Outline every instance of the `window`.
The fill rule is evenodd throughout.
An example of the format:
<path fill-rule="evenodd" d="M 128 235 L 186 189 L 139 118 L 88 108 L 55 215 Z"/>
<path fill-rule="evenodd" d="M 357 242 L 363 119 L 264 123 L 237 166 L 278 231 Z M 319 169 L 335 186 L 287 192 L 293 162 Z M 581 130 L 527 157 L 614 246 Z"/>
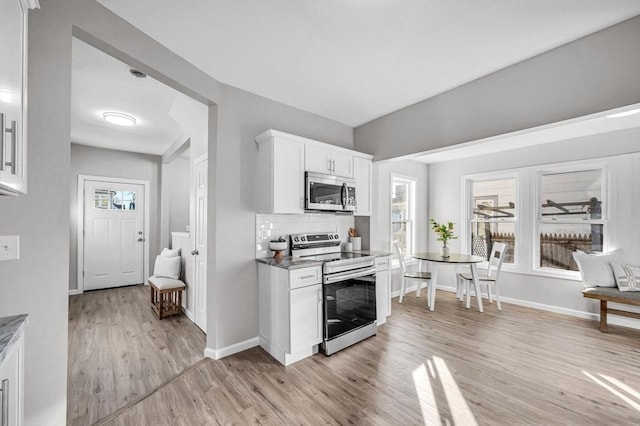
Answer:
<path fill-rule="evenodd" d="M 391 242 L 397 241 L 400 249 L 406 258 L 413 252 L 414 247 L 415 235 L 415 180 L 410 178 L 396 176 L 392 176 L 391 181 Z"/>
<path fill-rule="evenodd" d="M 131 191 L 120 191 L 104 189 L 96 189 L 94 195 L 94 205 L 95 209 L 106 210 L 135 210 L 136 193 Z"/>
<path fill-rule="evenodd" d="M 603 169 L 557 171 L 549 172 L 541 171 L 538 175 L 539 195 L 537 209 L 537 234 L 536 267 L 563 270 L 578 271 L 572 253 L 577 250 L 592 252 L 602 252 L 604 243 L 604 229 L 606 221 L 606 210 Z"/>
<path fill-rule="evenodd" d="M 493 243 L 500 242 L 507 244 L 507 250 L 504 262 L 514 264 L 516 240 L 516 204 L 517 185 L 515 176 L 506 178 L 486 180 L 469 180 L 470 190 L 470 196 L 467 201 L 471 212 L 470 216 L 469 233 L 467 240 L 472 254 L 488 259 Z"/>

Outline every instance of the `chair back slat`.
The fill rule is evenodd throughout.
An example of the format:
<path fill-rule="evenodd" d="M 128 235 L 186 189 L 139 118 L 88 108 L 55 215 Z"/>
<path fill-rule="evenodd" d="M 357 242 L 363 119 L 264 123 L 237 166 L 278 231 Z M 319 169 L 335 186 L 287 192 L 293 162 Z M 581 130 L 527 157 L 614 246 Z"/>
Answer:
<path fill-rule="evenodd" d="M 398 258 L 401 268 L 402 275 L 406 274 L 405 262 L 404 258 L 402 255 L 398 242 L 394 240 L 393 243 L 394 251 L 396 255 Z"/>
<path fill-rule="evenodd" d="M 506 253 L 506 247 L 507 247 L 505 243 L 497 243 L 497 242 L 493 244 L 489 260 L 488 277 L 497 279 L 503 263 Z M 495 276 L 493 275 L 495 272 Z"/>

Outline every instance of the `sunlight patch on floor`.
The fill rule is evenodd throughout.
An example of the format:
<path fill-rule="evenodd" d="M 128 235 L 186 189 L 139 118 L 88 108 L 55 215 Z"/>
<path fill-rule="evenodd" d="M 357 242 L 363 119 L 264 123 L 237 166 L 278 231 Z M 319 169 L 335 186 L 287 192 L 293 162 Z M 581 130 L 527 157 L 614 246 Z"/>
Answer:
<path fill-rule="evenodd" d="M 599 377 L 609 382 L 609 384 L 586 371 L 582 371 L 582 373 L 593 381 L 624 401 L 639 412 L 640 410 L 640 393 L 624 383 L 615 378 L 598 373 Z M 637 400 L 636 402 L 626 394 L 620 391 L 621 390 L 627 393 Z M 618 388 L 617 390 L 614 386 Z"/>
<path fill-rule="evenodd" d="M 439 357 L 433 357 L 433 360 L 427 360 L 428 370 L 424 363 L 420 365 L 414 370 L 412 374 L 425 425 L 442 425 L 443 420 L 445 425 L 455 424 L 453 425 L 477 426 L 477 423 L 469 407 L 445 361 Z M 452 418 L 452 422 L 448 419 L 441 420 L 440 414 L 434 392 L 434 383 L 439 379 L 446 398 L 449 410 Z M 432 381 L 429 376 L 434 380 Z"/>

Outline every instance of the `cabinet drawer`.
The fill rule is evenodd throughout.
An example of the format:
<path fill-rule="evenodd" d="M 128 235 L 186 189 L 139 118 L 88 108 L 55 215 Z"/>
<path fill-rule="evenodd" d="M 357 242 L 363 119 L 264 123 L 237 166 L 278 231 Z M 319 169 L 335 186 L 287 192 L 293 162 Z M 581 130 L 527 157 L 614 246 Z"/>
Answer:
<path fill-rule="evenodd" d="M 375 259 L 375 263 L 376 271 L 381 270 L 385 270 L 389 269 L 390 265 L 390 256 L 386 256 L 382 257 L 378 257 Z"/>
<path fill-rule="evenodd" d="M 322 282 L 322 277 L 321 266 L 307 268 L 291 270 L 290 273 L 290 289 L 293 289 L 310 285 L 317 284 Z"/>

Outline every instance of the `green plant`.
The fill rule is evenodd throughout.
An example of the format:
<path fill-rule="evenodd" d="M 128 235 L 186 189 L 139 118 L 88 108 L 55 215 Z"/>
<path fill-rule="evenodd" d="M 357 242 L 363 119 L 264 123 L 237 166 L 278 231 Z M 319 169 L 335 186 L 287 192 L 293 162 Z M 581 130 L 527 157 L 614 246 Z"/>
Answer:
<path fill-rule="evenodd" d="M 282 236 L 280 236 L 280 237 L 276 239 L 272 239 L 271 242 L 277 243 L 278 242 L 286 242 L 286 239 Z"/>
<path fill-rule="evenodd" d="M 454 233 L 454 223 L 450 222 L 441 224 L 438 223 L 431 217 L 430 222 L 432 226 L 432 230 L 438 235 L 437 241 L 442 241 L 444 247 L 447 247 L 447 241 L 458 238 Z"/>

